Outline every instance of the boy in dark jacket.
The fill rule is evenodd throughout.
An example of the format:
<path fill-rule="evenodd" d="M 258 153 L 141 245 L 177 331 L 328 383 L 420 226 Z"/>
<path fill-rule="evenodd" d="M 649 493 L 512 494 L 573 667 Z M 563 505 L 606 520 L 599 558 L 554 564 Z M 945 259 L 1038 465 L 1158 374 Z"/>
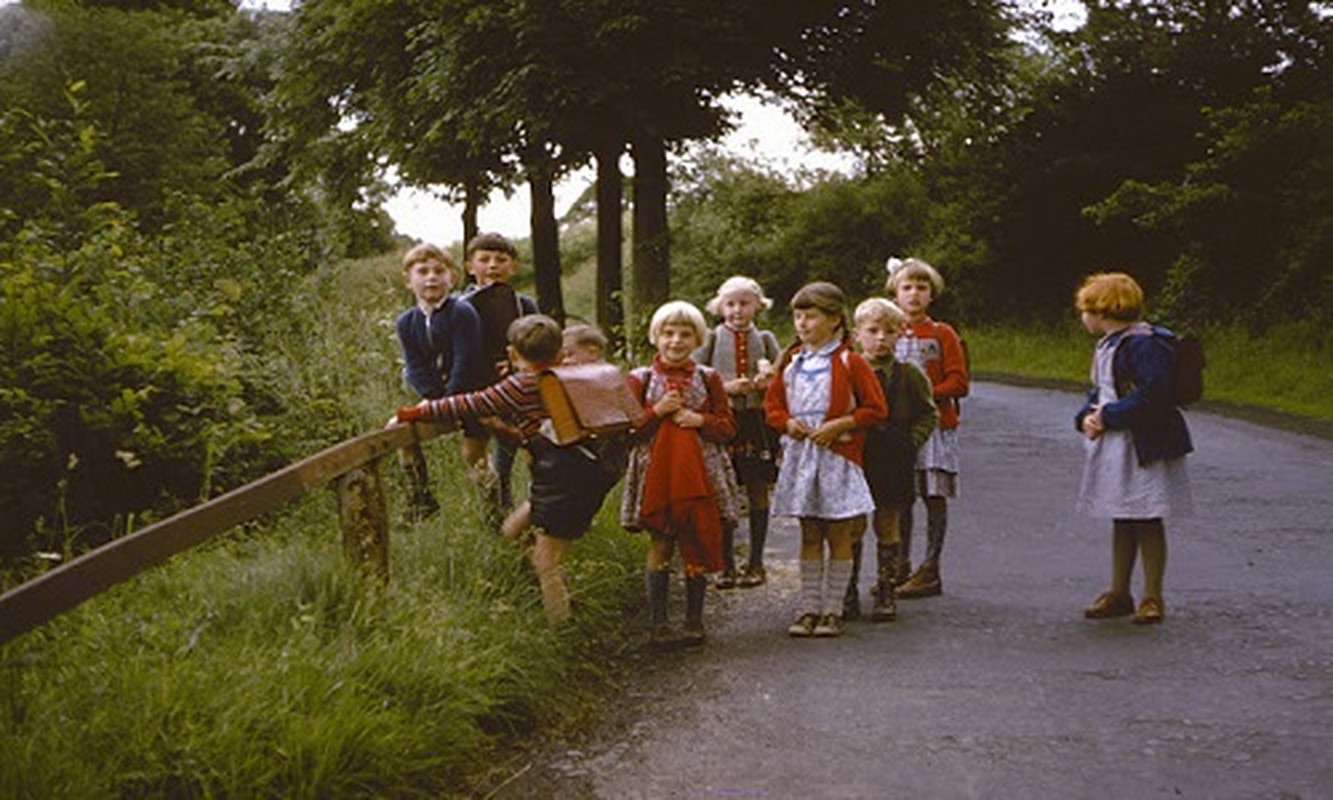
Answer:
<path fill-rule="evenodd" d="M 870 429 L 865 443 L 863 468 L 876 506 L 872 519 L 877 541 L 877 579 L 872 590 L 873 603 L 871 617 L 876 622 L 896 619 L 895 580 L 899 571 L 901 538 L 900 515 L 914 500 L 915 467 L 918 451 L 938 424 L 939 412 L 932 396 L 931 381 L 916 364 L 898 362 L 895 358 L 896 343 L 907 327 L 907 315 L 893 303 L 883 298 L 871 298 L 861 303 L 854 312 L 855 335 L 860 349 L 875 371 L 891 410 L 889 420 Z M 853 572 L 844 603 L 844 620 L 860 617 L 858 585 L 863 546 L 859 538 L 854 544 Z"/>
<path fill-rule="evenodd" d="M 397 421 L 404 422 L 426 419 L 449 421 L 499 417 L 516 428 L 523 445 L 532 454 L 531 519 L 535 542 L 529 555 L 541 587 L 543 604 L 548 619 L 557 624 L 570 616 L 570 597 L 561 566 L 571 543 L 587 531 L 607 492 L 620 480 L 622 468 L 607 468 L 594 449 L 577 442 L 559 446 L 542 434 L 542 422 L 550 417 L 542 402 L 538 383 L 541 372 L 559 361 L 563 335 L 556 321 L 539 314 L 522 317 L 510 326 L 508 351 L 515 369 L 498 382 L 482 390 L 430 400 L 397 410 Z"/>
<path fill-rule="evenodd" d="M 481 322 L 472 306 L 450 293 L 458 278 L 457 266 L 448 254 L 434 244 L 422 243 L 410 248 L 402 259 L 404 281 L 415 297 L 416 304 L 399 315 L 395 327 L 404 357 L 404 379 L 422 398 L 433 399 L 474 389 L 482 385 L 485 377 Z M 418 443 L 400 451 L 400 459 L 411 483 L 413 512 L 418 518 L 433 513 L 440 507 L 430 490 L 426 462 Z M 462 452 L 476 483 L 484 479 L 487 435 L 484 427 L 474 421 L 464 424 Z"/>

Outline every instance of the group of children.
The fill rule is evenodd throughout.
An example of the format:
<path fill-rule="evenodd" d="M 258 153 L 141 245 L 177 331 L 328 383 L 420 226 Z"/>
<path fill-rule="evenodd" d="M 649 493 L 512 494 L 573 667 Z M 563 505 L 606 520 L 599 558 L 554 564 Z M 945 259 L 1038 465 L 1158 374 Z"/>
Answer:
<path fill-rule="evenodd" d="M 491 490 L 497 469 L 484 463 L 488 419 L 498 418 L 531 455 L 531 496 L 499 526 L 506 534 L 529 542 L 547 616 L 557 623 L 570 615 L 569 593 L 560 566 L 571 542 L 583 535 L 611 487 L 624 478 L 620 524 L 650 536 L 644 582 L 653 644 L 694 646 L 704 641 L 703 607 L 711 574 L 718 589 L 761 587 L 768 579 L 763 559 L 770 516 L 796 517 L 800 525 L 799 608 L 787 632 L 794 637 L 836 637 L 862 612 L 858 587 L 867 517 L 875 534 L 876 569 L 870 616 L 878 622 L 897 618 L 897 599 L 939 595 L 948 500 L 958 495 L 960 399 L 968 393 L 969 377 L 962 343 L 953 327 L 929 318 L 928 309 L 944 288 L 940 273 L 923 261 L 890 259 L 886 295 L 859 303 L 849 321 L 846 294 L 831 282 L 808 283 L 790 299 L 796 341 L 785 349 L 754 319 L 773 304 L 756 281 L 739 275 L 726 279 L 705 308 L 720 319 L 711 330 L 697 306 L 673 300 L 655 310 L 648 329 L 656 357 L 626 375 L 627 386 L 644 410 L 618 447 L 557 444 L 541 434 L 546 411 L 537 390 L 538 375 L 561 361 L 600 360 L 606 339 L 587 325 L 564 330 L 509 290 L 499 302 L 474 303 L 467 298 L 513 277 L 515 253 L 507 240 L 490 233 L 468 244 L 465 259 L 480 288 L 453 296 L 449 256 L 426 244 L 404 257 L 405 276 L 419 303 L 398 320 L 408 382 L 426 399 L 397 411 L 396 422 L 430 419 L 460 421 L 464 429 L 464 454 L 492 509 L 510 501 Z M 1124 613 L 1134 552 L 1144 551 L 1146 570 L 1165 558 L 1159 518 L 1156 525 L 1117 521 L 1113 587 L 1086 612 L 1090 618 Z M 1079 418 L 1080 429 L 1093 441 L 1117 423 L 1115 402 L 1094 398 Z M 671 564 L 678 551 L 684 576 L 685 622 L 679 631 L 667 622 Z M 917 495 L 925 501 L 927 546 L 916 570 L 910 567 L 912 508 Z M 477 357 L 485 330 L 497 330 L 496 313 L 506 315 L 507 348 Z M 744 514 L 750 539 L 745 565 L 737 568 L 734 538 Z M 428 497 L 419 455 L 411 470 L 418 506 Z M 1148 589 L 1161 619 L 1160 568 Z M 1103 482 L 1085 490 L 1102 507 L 1110 490 Z M 1127 332 L 1108 323 L 1088 330 Z"/>

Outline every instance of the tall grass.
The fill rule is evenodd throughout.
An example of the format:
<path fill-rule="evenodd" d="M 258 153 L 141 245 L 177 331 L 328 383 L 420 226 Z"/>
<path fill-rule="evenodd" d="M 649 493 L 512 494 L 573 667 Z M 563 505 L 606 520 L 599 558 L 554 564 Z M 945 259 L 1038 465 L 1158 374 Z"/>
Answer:
<path fill-rule="evenodd" d="M 575 622 L 555 629 L 545 622 L 532 572 L 514 547 L 481 529 L 474 490 L 466 481 L 453 437 L 428 443 L 435 491 L 447 508 L 434 518 L 414 524 L 403 517 L 403 482 L 394 464 L 386 464 L 391 496 L 391 579 L 385 587 L 359 573 L 342 552 L 335 500 L 327 489 L 127 582 L 0 649 L 0 798 L 281 796 L 285 797 L 467 796 L 506 742 L 566 721 L 588 709 L 626 643 L 625 607 L 640 595 L 641 543 L 618 530 L 610 501 L 592 532 L 574 547 L 568 569 L 577 607 Z M 401 399 L 390 321 L 406 298 L 385 288 L 386 264 L 360 261 L 319 276 L 344 291 L 290 348 L 292 392 L 340 427 L 379 426 Z"/>
<path fill-rule="evenodd" d="M 1258 335 L 1239 325 L 1217 324 L 1198 332 L 1206 351 L 1205 401 L 1259 408 L 1327 421 L 1333 420 L 1333 332 L 1308 321 L 1289 322 Z M 1065 326 L 1048 328 L 1021 328 L 1005 326 L 969 328 L 965 330 L 973 371 L 979 375 L 1003 375 L 1087 386 L 1093 339 L 1075 322 Z"/>

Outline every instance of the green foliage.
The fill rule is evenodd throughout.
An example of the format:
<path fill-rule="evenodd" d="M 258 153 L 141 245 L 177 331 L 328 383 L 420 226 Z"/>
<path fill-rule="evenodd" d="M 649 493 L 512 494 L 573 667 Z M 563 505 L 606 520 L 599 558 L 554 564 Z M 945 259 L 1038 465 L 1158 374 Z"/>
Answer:
<path fill-rule="evenodd" d="M 545 622 L 531 571 L 511 544 L 475 531 L 473 510 L 414 526 L 394 525 L 392 582 L 383 589 L 356 572 L 340 552 L 331 498 L 320 493 L 263 526 L 173 560 L 0 650 L 0 749 L 0 789 L 6 797 L 95 796 L 287 796 L 296 797 L 471 796 L 471 783 L 505 762 L 506 741 L 576 717 L 595 702 L 598 683 L 623 644 L 622 615 L 627 594 L 636 594 L 643 549 L 604 518 L 595 531 L 574 549 L 569 567 L 580 615 L 572 625 L 557 629 Z M 451 459 L 449 489 L 455 498 L 470 495 L 460 464 Z"/>
<path fill-rule="evenodd" d="M 709 298 L 725 275 L 744 274 L 759 280 L 779 304 L 785 302 L 804 282 L 831 279 L 855 297 L 882 291 L 886 256 L 905 253 L 910 243 L 920 240 L 929 205 L 913 172 L 903 169 L 886 170 L 859 180 L 824 175 L 807 177 L 809 184 L 805 189 L 761 167 L 715 152 L 705 152 L 680 183 L 673 204 L 673 270 L 678 294 L 701 302 Z"/>
<path fill-rule="evenodd" d="M 1169 287 L 1177 316 L 1229 314 L 1266 326 L 1297 313 L 1327 314 L 1329 233 L 1329 86 L 1326 55 L 1333 40 L 1333 19 L 1312 4 L 1299 2 L 1215 3 L 1199 0 L 1089 3 L 1088 24 L 1076 31 L 1050 35 L 1049 68 L 1014 73 L 1018 115 L 1008 121 L 1000 136 L 987 142 L 969 168 L 985 197 L 968 229 L 986 243 L 986 255 L 967 289 L 971 306 L 991 319 L 1022 316 L 1050 321 L 1063 312 L 1070 291 L 1087 272 L 1109 268 L 1128 269 L 1154 294 Z"/>
<path fill-rule="evenodd" d="M 324 381 L 301 381 L 292 358 L 308 318 L 328 301 L 329 286 L 310 286 L 306 277 L 339 252 L 384 249 L 389 227 L 373 182 L 340 204 L 322 201 L 267 135 L 273 55 L 283 29 L 225 8 L 126 10 L 54 1 L 0 7 L 6 37 L 0 76 L 0 190 L 7 198 L 0 215 L 0 334 L 3 338 L 0 510 L 9 521 L 0 540 L 0 566 L 19 575 L 32 571 L 35 551 L 64 559 L 158 517 L 238 485 L 365 425 Z M 326 412 L 322 419 L 298 413 L 297 401 Z"/>
<path fill-rule="evenodd" d="M 35 187 L 10 222 L 12 234 L 0 245 L 0 387 L 0 444 L 0 512 L 8 521 L 0 546 L 0 559 L 8 561 L 41 549 L 65 557 L 122 532 L 130 515 L 164 510 L 209 495 L 220 462 L 243 466 L 243 453 L 267 437 L 245 402 L 236 359 L 208 319 L 171 311 L 168 276 L 152 276 L 156 254 L 115 203 L 84 204 L 107 176 L 94 155 L 96 132 L 82 121 L 76 86 L 69 96 L 75 115 L 70 121 L 48 121 L 11 109 L 0 126 L 5 135 L 4 182 Z"/>
<path fill-rule="evenodd" d="M 1333 332 L 1309 319 L 1273 326 L 1260 334 L 1239 323 L 1215 323 L 1189 329 L 1203 341 L 1206 353 L 1204 408 L 1210 403 L 1278 411 L 1328 421 L 1333 418 Z M 983 325 L 969 328 L 966 333 L 974 372 L 983 377 L 989 374 L 1052 381 L 1071 388 L 1087 387 L 1093 339 L 1073 320 L 1060 325 L 1021 328 L 1010 325 Z M 1156 308 L 1150 310 L 1150 319 L 1161 319 Z"/>

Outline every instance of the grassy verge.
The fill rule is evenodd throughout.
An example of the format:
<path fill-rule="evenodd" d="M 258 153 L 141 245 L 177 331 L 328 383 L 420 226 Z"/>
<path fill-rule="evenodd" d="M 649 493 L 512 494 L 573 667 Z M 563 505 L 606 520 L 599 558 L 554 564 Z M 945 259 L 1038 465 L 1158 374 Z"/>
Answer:
<path fill-rule="evenodd" d="M 404 486 L 395 464 L 384 465 L 390 488 L 392 581 L 384 588 L 364 578 L 344 559 L 334 499 L 328 489 L 130 581 L 0 648 L 0 797 L 443 797 L 476 795 L 478 782 L 503 771 L 503 753 L 534 731 L 557 728 L 589 712 L 624 654 L 626 607 L 641 594 L 642 542 L 619 531 L 610 501 L 590 534 L 573 548 L 568 569 L 577 607 L 576 622 L 557 629 L 546 624 L 531 571 L 514 547 L 481 530 L 474 492 L 464 478 L 454 437 L 426 446 L 443 512 L 419 524 L 402 517 Z M 294 363 L 289 396 L 298 397 L 313 419 L 357 432 L 379 426 L 399 401 L 391 321 L 405 299 L 393 284 L 395 265 L 390 261 L 342 265 L 315 280 L 343 287 L 336 312 L 308 327 L 285 355 Z"/>
<path fill-rule="evenodd" d="M 1238 326 L 1215 326 L 1199 332 L 1206 349 L 1205 397 L 1199 408 L 1231 414 L 1333 438 L 1333 335 L 1308 322 L 1294 322 L 1257 337 Z M 1093 339 L 1075 323 L 1060 328 L 1024 329 L 1004 326 L 969 328 L 965 331 L 974 372 L 978 378 L 1023 381 L 1071 387 L 1086 387 Z"/>

